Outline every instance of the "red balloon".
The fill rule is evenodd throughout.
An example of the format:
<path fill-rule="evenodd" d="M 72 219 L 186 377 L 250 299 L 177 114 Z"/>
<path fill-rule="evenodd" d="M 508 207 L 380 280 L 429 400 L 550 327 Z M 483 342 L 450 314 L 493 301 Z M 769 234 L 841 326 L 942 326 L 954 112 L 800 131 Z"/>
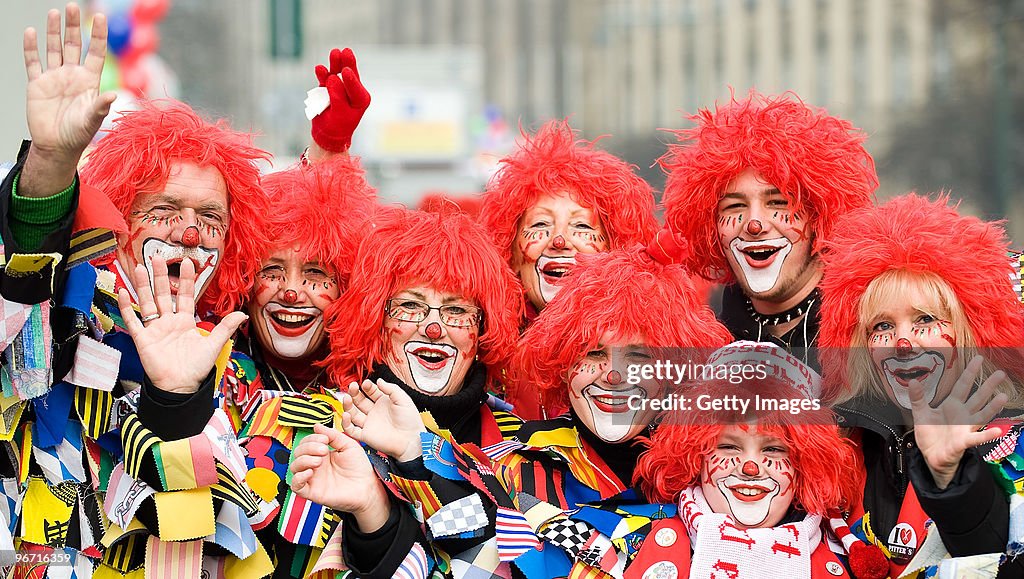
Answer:
<path fill-rule="evenodd" d="M 146 23 L 153 23 L 163 19 L 170 7 L 170 0 L 136 0 L 131 10 L 131 15 L 135 23 L 139 24 Z"/>
<path fill-rule="evenodd" d="M 129 51 L 136 56 L 140 56 L 158 51 L 160 39 L 159 33 L 156 27 L 149 23 L 137 23 L 131 35 Z"/>

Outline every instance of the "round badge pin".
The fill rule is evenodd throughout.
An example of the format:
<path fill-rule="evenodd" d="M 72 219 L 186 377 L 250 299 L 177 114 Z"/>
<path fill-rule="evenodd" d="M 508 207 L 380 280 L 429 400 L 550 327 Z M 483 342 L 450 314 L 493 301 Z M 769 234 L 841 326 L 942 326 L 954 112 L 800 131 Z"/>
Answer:
<path fill-rule="evenodd" d="M 677 579 L 679 575 L 676 565 L 668 561 L 661 561 L 649 567 L 642 577 L 642 579 Z"/>
<path fill-rule="evenodd" d="M 677 541 L 677 535 L 676 531 L 670 528 L 663 528 L 656 532 L 655 539 L 656 544 L 662 547 L 670 547 Z"/>

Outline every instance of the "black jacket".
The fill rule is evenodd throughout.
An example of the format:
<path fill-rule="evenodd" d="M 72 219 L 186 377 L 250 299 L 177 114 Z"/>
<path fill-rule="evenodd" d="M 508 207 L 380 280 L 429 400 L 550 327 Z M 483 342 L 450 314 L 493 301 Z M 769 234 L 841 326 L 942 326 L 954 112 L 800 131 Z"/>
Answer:
<path fill-rule="evenodd" d="M 991 445 L 967 451 L 952 481 L 944 490 L 937 487 L 914 439 L 913 430 L 906 427 L 900 410 L 891 404 L 876 399 L 858 398 L 836 407 L 840 427 L 859 430 L 867 478 L 865 482 L 864 510 L 871 513 L 872 530 L 879 537 L 887 537 L 896 522 L 905 496 L 908 483 L 912 485 L 926 515 L 934 521 L 947 550 L 955 557 L 1004 552 L 1007 545 L 1009 526 L 1009 501 L 981 458 Z M 1024 560 L 1019 558 L 1001 568 L 999 578 L 1024 577 Z"/>
<path fill-rule="evenodd" d="M 738 283 L 732 283 L 723 288 L 721 307 L 717 314 L 718 319 L 730 332 L 734 339 L 775 343 L 820 372 L 820 368 L 815 351 L 819 329 L 819 320 L 820 302 L 813 303 L 801 322 L 795 327 L 780 337 L 776 337 L 752 318 L 747 312 L 747 298 Z"/>

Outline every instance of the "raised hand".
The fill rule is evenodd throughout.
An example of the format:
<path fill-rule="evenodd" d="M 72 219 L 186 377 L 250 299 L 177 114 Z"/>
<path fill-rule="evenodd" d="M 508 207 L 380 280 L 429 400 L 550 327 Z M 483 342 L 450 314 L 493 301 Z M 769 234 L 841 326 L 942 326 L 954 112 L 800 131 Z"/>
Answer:
<path fill-rule="evenodd" d="M 997 387 L 1006 379 L 1006 374 L 998 370 L 988 377 L 978 389 L 972 392 L 973 387 L 981 371 L 983 360 L 981 356 L 975 356 L 968 364 L 954 385 L 949 395 L 934 408 L 926 401 L 922 384 L 916 380 L 909 382 L 909 392 L 914 422 L 915 439 L 938 488 L 943 489 L 950 483 L 966 450 L 994 440 L 1001 434 L 998 428 L 985 428 L 1002 410 L 1008 399 L 1006 394 L 996 392 Z"/>
<path fill-rule="evenodd" d="M 47 70 L 43 72 L 36 30 L 32 28 L 25 29 L 23 49 L 28 82 L 26 96 L 26 113 L 32 144 L 18 187 L 19 194 L 36 197 L 53 195 L 71 184 L 80 158 L 98 130 L 116 95 L 112 93 L 99 94 L 100 79 L 106 54 L 107 30 L 105 17 L 101 13 L 94 16 L 88 52 L 82 65 L 81 13 L 77 5 L 69 3 L 66 8 L 64 39 L 61 38 L 61 16 L 59 10 L 50 10 L 47 16 L 46 41 Z"/>
<path fill-rule="evenodd" d="M 335 48 L 330 53 L 329 61 L 330 69 L 320 64 L 314 68 L 320 87 L 326 87 L 330 100 L 329 106 L 312 120 L 312 137 L 316 145 L 328 153 L 337 153 L 345 151 L 349 148 L 353 134 L 370 103 L 370 95 L 360 80 L 353 51 L 349 47 L 342 50 Z"/>
<path fill-rule="evenodd" d="M 397 386 L 380 379 L 375 383 L 365 379 L 361 387 L 354 382 L 348 386 L 348 393 L 341 398 L 345 411 L 342 417 L 342 426 L 347 435 L 402 462 L 412 460 L 422 455 L 420 433 L 426 430 L 417 408 L 409 396 Z"/>
<path fill-rule="evenodd" d="M 314 425 L 314 434 L 306 436 L 293 452 L 291 489 L 300 496 L 338 511 L 353 513 L 362 532 L 372 532 L 380 528 L 387 520 L 391 508 L 387 494 L 359 443 L 335 429 L 319 425 Z"/>
<path fill-rule="evenodd" d="M 128 291 L 121 289 L 118 294 L 118 304 L 128 332 L 134 341 L 147 376 L 156 387 L 164 391 L 190 394 L 197 391 L 202 381 L 209 373 L 227 342 L 247 317 L 243 312 L 233 312 L 224 318 L 207 336 L 198 331 L 195 320 L 195 267 L 190 259 L 183 260 L 181 264 L 176 310 L 170 287 L 166 262 L 162 257 L 157 256 L 152 259 L 153 276 L 153 291 L 151 291 L 145 266 L 139 264 L 133 273 L 135 288 L 138 296 L 141 321 L 135 314 Z"/>

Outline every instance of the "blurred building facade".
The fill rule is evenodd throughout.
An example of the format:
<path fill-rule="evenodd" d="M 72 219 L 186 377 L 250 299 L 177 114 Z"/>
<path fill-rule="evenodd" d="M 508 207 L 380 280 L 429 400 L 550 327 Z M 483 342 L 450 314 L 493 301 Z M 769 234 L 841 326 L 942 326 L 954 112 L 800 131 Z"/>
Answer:
<path fill-rule="evenodd" d="M 639 166 L 656 187 L 663 183 L 657 167 L 651 166 L 671 136 L 656 129 L 682 127 L 684 114 L 729 98 L 730 87 L 740 96 L 752 87 L 771 94 L 791 89 L 806 101 L 852 120 L 870 134 L 869 147 L 878 162 L 883 196 L 909 190 L 949 189 L 985 216 L 1010 216 L 1018 239 L 1024 241 L 1024 212 L 1014 200 L 1022 197 L 1021 103 L 1024 87 L 1018 53 L 1024 44 L 1024 0 L 412 0 L 341 2 L 334 0 L 177 0 L 164 25 L 164 55 L 178 70 L 186 99 L 232 117 L 235 123 L 263 131 L 261 145 L 285 157 L 299 154 L 309 134 L 301 103 L 312 82 L 312 64 L 324 61 L 331 46 L 353 46 L 360 58 L 362 76 L 376 98 L 370 79 L 416 78 L 426 87 L 457 84 L 466 95 L 466 115 L 480 116 L 488 105 L 500 110 L 512 126 L 534 127 L 548 118 L 569 116 L 588 138 L 611 133 L 606 146 Z M 372 61 L 387 70 L 373 70 Z"/>

